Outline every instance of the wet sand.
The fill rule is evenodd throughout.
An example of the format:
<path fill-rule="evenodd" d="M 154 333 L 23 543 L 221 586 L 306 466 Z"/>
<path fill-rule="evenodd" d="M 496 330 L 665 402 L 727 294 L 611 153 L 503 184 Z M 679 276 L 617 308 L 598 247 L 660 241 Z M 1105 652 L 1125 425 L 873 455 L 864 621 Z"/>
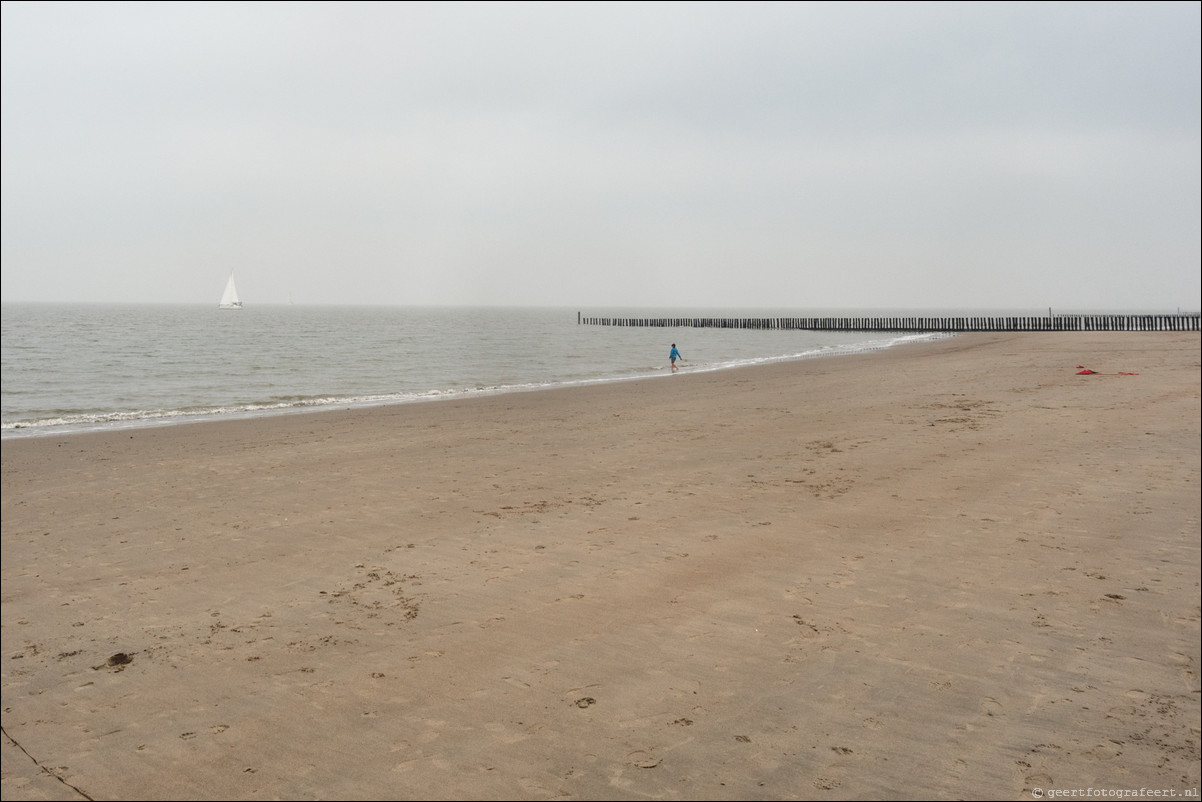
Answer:
<path fill-rule="evenodd" d="M 857 355 L 569 389 L 3 443 L 3 799 L 1028 799 L 1048 790 L 1199 789 L 1200 336 L 1196 333 L 978 334 Z"/>

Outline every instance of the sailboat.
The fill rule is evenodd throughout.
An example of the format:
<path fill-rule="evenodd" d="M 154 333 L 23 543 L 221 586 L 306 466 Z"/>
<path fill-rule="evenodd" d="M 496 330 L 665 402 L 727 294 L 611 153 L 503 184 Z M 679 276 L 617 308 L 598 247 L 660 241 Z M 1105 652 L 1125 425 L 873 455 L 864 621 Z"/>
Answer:
<path fill-rule="evenodd" d="M 237 292 L 232 271 L 231 273 L 223 295 L 219 304 L 219 309 L 242 309 L 242 304 Z"/>

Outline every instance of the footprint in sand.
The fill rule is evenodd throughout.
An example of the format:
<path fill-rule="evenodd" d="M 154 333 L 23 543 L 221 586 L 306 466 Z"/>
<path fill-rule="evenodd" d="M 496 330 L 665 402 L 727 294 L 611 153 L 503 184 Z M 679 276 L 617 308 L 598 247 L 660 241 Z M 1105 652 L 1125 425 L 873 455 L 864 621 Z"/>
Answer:
<path fill-rule="evenodd" d="M 819 628 L 815 625 L 805 620 L 799 615 L 794 614 L 793 619 L 798 626 L 802 627 L 801 633 L 802 637 L 809 638 L 817 637 L 821 634 Z"/>
<path fill-rule="evenodd" d="M 628 754 L 628 760 L 636 766 L 640 768 L 654 768 L 659 766 L 663 759 L 641 750 Z"/>
<path fill-rule="evenodd" d="M 100 670 L 106 668 L 112 668 L 119 672 L 127 665 L 133 662 L 133 656 L 126 653 L 120 652 L 109 657 L 105 663 L 93 667 L 94 670 Z"/>
<path fill-rule="evenodd" d="M 1026 786 L 1025 790 L 1029 793 L 1033 789 L 1047 789 L 1052 783 L 1052 779 L 1050 775 L 1039 773 L 1027 775 L 1024 780 Z"/>
<path fill-rule="evenodd" d="M 981 702 L 980 709 L 985 715 L 992 717 L 1002 715 L 1003 709 L 1001 703 L 993 697 L 984 697 Z"/>

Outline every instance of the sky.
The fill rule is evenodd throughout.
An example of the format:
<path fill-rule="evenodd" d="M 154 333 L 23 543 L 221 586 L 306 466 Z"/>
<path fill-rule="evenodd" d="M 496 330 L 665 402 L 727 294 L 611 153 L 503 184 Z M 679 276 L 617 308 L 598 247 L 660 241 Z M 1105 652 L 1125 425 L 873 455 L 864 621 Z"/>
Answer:
<path fill-rule="evenodd" d="M 244 304 L 502 305 L 582 308 L 979 309 L 1198 311 L 1202 294 L 1202 2 L 932 3 L 773 3 L 6 2 L 2 3 L 2 262 L 2 301 L 216 304 L 232 271 Z"/>

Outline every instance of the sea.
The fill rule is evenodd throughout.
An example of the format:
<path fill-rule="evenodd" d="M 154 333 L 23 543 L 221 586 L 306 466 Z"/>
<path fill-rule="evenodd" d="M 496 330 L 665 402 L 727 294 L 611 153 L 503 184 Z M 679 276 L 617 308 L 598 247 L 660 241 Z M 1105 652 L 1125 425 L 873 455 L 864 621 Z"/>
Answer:
<path fill-rule="evenodd" d="M 879 314 L 862 310 L 734 309 L 606 309 L 481 307 L 249 306 L 233 311 L 197 305 L 5 304 L 0 305 L 2 439 L 45 436 L 391 404 L 425 403 L 473 396 L 642 379 L 671 380 L 668 352 L 675 343 L 685 358 L 683 372 L 712 371 L 785 360 L 832 358 L 948 335 L 739 329 L 618 327 L 579 324 L 580 317 L 787 317 Z"/>

